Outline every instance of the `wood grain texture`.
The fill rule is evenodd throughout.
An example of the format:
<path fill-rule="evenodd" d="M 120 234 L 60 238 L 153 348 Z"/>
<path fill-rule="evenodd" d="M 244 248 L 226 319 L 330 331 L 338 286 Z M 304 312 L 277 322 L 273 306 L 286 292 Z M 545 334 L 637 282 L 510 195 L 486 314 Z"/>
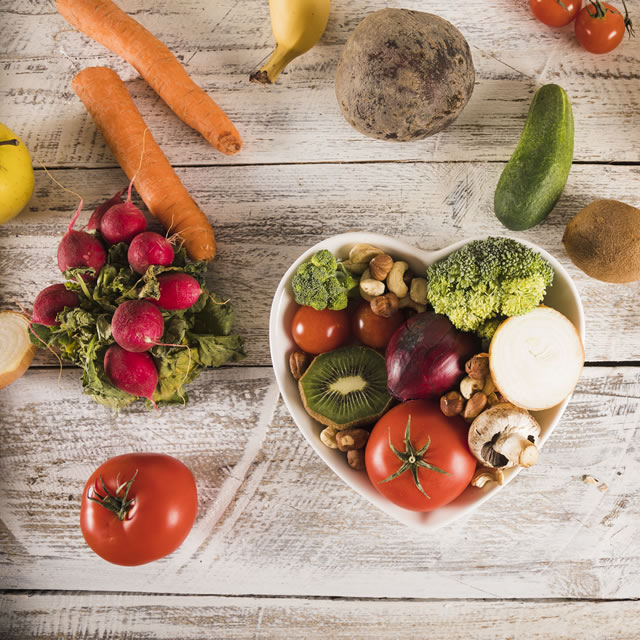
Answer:
<path fill-rule="evenodd" d="M 6 0 L 0 4 L 1 34 L 0 121 L 12 128 L 61 183 L 84 195 L 87 219 L 93 207 L 127 182 L 71 87 L 73 74 L 88 65 L 106 65 L 120 73 L 159 144 L 215 227 L 220 251 L 207 276 L 210 289 L 234 299 L 237 331 L 246 337 L 249 357 L 237 366 L 205 372 L 191 388 L 192 404 L 151 413 L 137 405 L 115 416 L 81 393 L 78 370 L 50 368 L 56 362 L 42 353 L 26 376 L 0 392 L 0 591 L 0 638 L 348 638 L 546 639 L 635 640 L 640 619 L 639 489 L 640 367 L 588 366 L 561 423 L 543 449 L 540 461 L 469 517 L 428 536 L 404 528 L 358 496 L 327 469 L 299 433 L 279 395 L 270 365 L 267 326 L 271 298 L 284 271 L 305 248 L 330 235 L 356 229 L 386 233 L 426 249 L 438 249 L 464 237 L 506 233 L 492 213 L 493 188 L 517 142 L 536 87 L 553 81 L 568 90 L 576 121 L 575 162 L 562 199 L 544 225 L 515 236 L 536 242 L 562 261 L 576 281 L 587 312 L 587 360 L 599 363 L 640 362 L 640 327 L 636 311 L 640 284 L 607 285 L 588 278 L 569 263 L 560 241 L 567 221 L 594 198 L 612 197 L 640 206 L 640 38 L 628 39 L 612 54 L 594 57 L 579 48 L 571 27 L 550 30 L 532 17 L 526 0 L 403 0 L 402 7 L 437 13 L 455 24 L 469 41 L 477 74 L 473 97 L 456 124 L 421 143 L 394 144 L 371 140 L 358 134 L 341 117 L 334 94 L 335 69 L 345 40 L 365 15 L 390 4 L 384 0 L 333 1 L 329 27 L 318 45 L 291 64 L 274 87 L 250 85 L 247 78 L 267 57 L 273 47 L 267 0 L 115 0 L 119 5 L 168 45 L 195 79 L 231 117 L 246 142 L 240 155 L 226 158 L 175 117 L 129 65 L 73 29 L 56 13 L 54 0 Z M 120 568 L 101 561 L 84 543 L 78 525 L 80 495 L 87 476 L 107 457 L 140 449 L 174 454 L 193 469 L 199 488 L 199 517 L 184 545 L 166 559 L 137 568 Z M 35 195 L 26 212 L 0 228 L 0 309 L 30 306 L 38 290 L 60 279 L 54 254 L 77 202 L 37 170 Z M 640 0 L 627 0 L 632 16 L 640 15 Z M 584 484 L 585 474 L 598 479 L 596 486 Z"/>
<path fill-rule="evenodd" d="M 0 589 L 58 589 L 226 595 L 381 597 L 400 598 L 640 598 L 640 557 L 636 543 L 640 530 L 640 458 L 636 444 L 640 427 L 640 371 L 636 368 L 587 368 L 567 412 L 542 451 L 539 464 L 523 473 L 470 516 L 430 535 L 409 530 L 376 509 L 333 475 L 302 438 L 278 394 L 270 368 L 244 368 L 207 371 L 191 387 L 192 403 L 187 407 L 147 412 L 141 404 L 114 415 L 82 394 L 77 373 L 64 370 L 59 384 L 55 370 L 33 371 L 0 393 L 3 413 L 0 432 Z M 86 547 L 78 527 L 79 501 L 84 482 L 96 466 L 111 455 L 140 450 L 164 451 L 183 460 L 194 472 L 199 490 L 199 516 L 183 547 L 167 558 L 141 567 L 123 568 L 105 563 Z M 606 493 L 582 481 L 587 474 L 608 485 Z"/>
<path fill-rule="evenodd" d="M 640 324 L 637 319 L 637 299 L 640 294 L 640 282 L 627 285 L 606 284 L 587 277 L 569 261 L 561 241 L 566 223 L 594 198 L 609 197 L 614 184 L 617 198 L 640 206 L 640 167 L 575 165 L 559 203 L 544 223 L 527 232 L 511 233 L 500 224 L 493 213 L 493 193 L 503 165 L 496 163 L 376 163 L 345 165 L 313 165 L 177 168 L 180 178 L 215 228 L 219 255 L 209 268 L 208 285 L 214 291 L 231 298 L 236 312 L 236 330 L 246 337 L 248 358 L 242 365 L 269 365 L 268 318 L 274 292 L 284 272 L 303 250 L 329 236 L 351 230 L 373 231 L 392 235 L 424 249 L 439 249 L 461 239 L 492 234 L 507 234 L 536 242 L 566 266 L 576 283 L 585 306 L 587 327 L 586 350 L 588 361 L 640 361 Z M 36 172 L 36 194 L 27 211 L 0 228 L 0 308 L 15 308 L 18 303 L 29 309 L 38 291 L 61 278 L 56 263 L 57 245 L 78 202 L 59 188 L 41 171 Z M 84 224 L 95 206 L 127 184 L 121 170 L 55 170 L 56 180 L 85 197 L 86 211 L 79 223 Z M 36 363 L 58 364 L 42 350 Z"/>
<path fill-rule="evenodd" d="M 312 639 L 387 640 L 409 639 L 452 640 L 494 640 L 501 638 L 516 640 L 635 640 L 640 619 L 640 605 L 634 601 L 570 602 L 526 601 L 521 602 L 505 601 L 361 601 L 223 597 L 207 596 L 144 596 L 72 593 L 64 594 L 0 595 L 0 637 L 4 640 L 58 640 L 63 637 L 93 640 L 116 637 L 122 640 L 166 639 L 207 640 L 222 638 L 226 640 Z"/>
<path fill-rule="evenodd" d="M 369 140 L 352 129 L 340 114 L 334 91 L 335 70 L 344 43 L 359 21 L 372 11 L 389 5 L 383 0 L 333 3 L 327 31 L 317 46 L 294 62 L 273 87 L 252 86 L 247 78 L 269 54 L 273 45 L 267 3 L 263 0 L 193 0 L 177 4 L 171 1 L 120 0 L 119 5 L 157 36 L 182 60 L 196 83 L 209 92 L 236 124 L 245 142 L 241 153 L 230 158 L 216 152 L 195 132 L 178 120 L 138 75 L 132 67 L 74 29 L 46 3 L 7 0 L 0 9 L 0 19 L 6 39 L 0 58 L 6 76 L 0 86 L 0 120 L 22 135 L 27 145 L 46 166 L 114 166 L 113 158 L 70 86 L 73 75 L 83 67 L 99 64 L 112 67 L 122 75 L 152 133 L 173 164 L 236 164 L 305 162 L 491 160 L 507 160 L 518 141 L 531 98 L 539 84 L 554 82 L 564 86 L 573 102 L 576 124 L 576 161 L 637 162 L 640 156 L 640 130 L 633 116 L 639 111 L 640 39 L 628 39 L 612 54 L 596 57 L 579 48 L 571 27 L 553 31 L 532 18 L 527 2 L 504 2 L 500 0 L 435 1 L 406 0 L 401 6 L 435 13 L 453 22 L 469 41 L 477 74 L 475 92 L 461 117 L 449 129 L 421 142 L 401 144 Z M 630 0 L 631 12 L 639 7 Z"/>

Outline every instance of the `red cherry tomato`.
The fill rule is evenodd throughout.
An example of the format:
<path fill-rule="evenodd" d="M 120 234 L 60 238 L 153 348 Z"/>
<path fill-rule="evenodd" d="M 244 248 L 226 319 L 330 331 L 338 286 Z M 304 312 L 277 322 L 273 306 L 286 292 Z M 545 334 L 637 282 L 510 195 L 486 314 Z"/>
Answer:
<path fill-rule="evenodd" d="M 598 54 L 610 52 L 622 42 L 626 29 L 631 36 L 633 33 L 630 19 L 625 5 L 625 17 L 618 10 L 610 4 L 597 1 L 588 4 L 581 10 L 576 19 L 575 26 L 576 37 L 581 46 L 589 52 Z"/>
<path fill-rule="evenodd" d="M 532 12 L 537 19 L 546 25 L 552 27 L 561 27 L 566 25 L 575 19 L 582 5 L 582 0 L 529 0 L 530 7 Z"/>
<path fill-rule="evenodd" d="M 315 355 L 336 349 L 348 340 L 350 333 L 350 326 L 348 310 L 317 310 L 309 306 L 300 306 L 294 316 L 291 326 L 291 335 L 300 349 L 310 354 Z"/>
<path fill-rule="evenodd" d="M 468 447 L 468 426 L 460 416 L 448 417 L 443 415 L 437 402 L 429 400 L 412 400 L 396 406 L 389 411 L 377 422 L 372 431 L 365 449 L 365 464 L 368 475 L 374 487 L 394 504 L 409 510 L 422 512 L 431 511 L 450 502 L 460 495 L 469 484 L 476 468 L 476 461 Z M 390 441 L 396 451 L 391 448 Z M 417 482 L 414 477 L 415 470 Z"/>
<path fill-rule="evenodd" d="M 128 566 L 140 565 L 162 558 L 177 549 L 191 530 L 197 514 L 197 495 L 195 482 L 192 473 L 182 462 L 168 455 L 152 453 L 133 453 L 112 457 L 95 470 L 86 483 L 82 497 L 80 521 L 82 533 L 89 547 L 97 554 L 111 563 Z"/>
<path fill-rule="evenodd" d="M 354 335 L 359 341 L 368 346 L 377 349 L 384 349 L 395 331 L 401 326 L 404 321 L 404 314 L 400 311 L 398 311 L 388 318 L 374 314 L 368 302 L 362 301 L 358 306 L 354 313 L 352 320 L 352 331 Z"/>

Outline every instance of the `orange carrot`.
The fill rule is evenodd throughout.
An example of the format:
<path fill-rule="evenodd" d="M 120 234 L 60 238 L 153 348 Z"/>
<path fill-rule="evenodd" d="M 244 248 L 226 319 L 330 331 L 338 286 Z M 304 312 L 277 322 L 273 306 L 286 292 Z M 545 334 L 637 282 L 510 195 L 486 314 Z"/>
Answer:
<path fill-rule="evenodd" d="M 130 63 L 179 118 L 203 135 L 206 140 L 223 153 L 234 154 L 240 150 L 242 143 L 239 133 L 224 111 L 198 86 L 191 79 L 182 65 L 165 45 L 140 24 L 121 10 L 110 0 L 57 0 L 57 8 L 60 14 L 75 27 Z"/>
<path fill-rule="evenodd" d="M 207 218 L 190 196 L 164 154 L 149 132 L 145 135 L 146 125 L 124 84 L 116 72 L 104 67 L 89 67 L 79 72 L 72 81 L 73 88 L 84 104 L 124 172 L 131 179 L 135 176 L 134 183 L 136 190 L 153 216 L 157 218 L 166 229 L 179 235 L 192 259 L 209 260 L 215 256 L 216 248 L 213 230 Z M 144 155 L 142 155 L 144 137 Z"/>

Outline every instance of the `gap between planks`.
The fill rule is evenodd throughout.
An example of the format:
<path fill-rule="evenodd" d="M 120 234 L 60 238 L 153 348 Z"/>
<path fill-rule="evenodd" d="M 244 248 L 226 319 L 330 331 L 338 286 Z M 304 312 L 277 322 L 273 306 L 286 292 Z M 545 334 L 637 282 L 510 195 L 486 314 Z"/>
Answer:
<path fill-rule="evenodd" d="M 287 166 L 344 165 L 405 164 L 452 165 L 469 163 L 469 159 L 458 159 L 454 160 L 448 159 L 423 160 L 417 159 L 394 159 L 368 160 L 326 160 L 286 162 L 280 161 L 276 162 L 218 163 L 175 163 L 170 165 L 175 169 L 233 167 L 270 167 Z M 67 170 L 112 170 L 122 168 L 117 164 L 111 165 L 71 165 L 47 166 L 46 171 Z M 640 162 L 632 161 L 600 161 L 574 160 L 572 165 L 604 166 L 631 167 L 640 167 Z M 508 160 L 489 159 L 477 162 L 490 165 L 495 164 L 507 164 Z M 44 167 L 34 167 L 34 171 L 44 171 Z"/>
<path fill-rule="evenodd" d="M 629 361 L 589 361 L 584 363 L 584 367 L 612 368 L 621 367 L 640 367 L 640 361 L 633 360 Z M 245 364 L 242 362 L 238 362 L 220 366 L 217 370 L 226 369 L 246 368 L 259 369 L 271 369 L 274 367 L 270 364 Z M 52 368 L 75 369 L 80 369 L 77 366 L 69 363 L 65 363 L 60 367 L 57 363 L 31 365 L 29 369 L 33 371 L 40 371 L 49 370 Z"/>
<path fill-rule="evenodd" d="M 101 591 L 36 589 L 0 589 L 0 598 L 7 596 L 35 596 L 48 597 L 69 596 L 88 597 L 93 595 L 144 598 L 151 598 L 170 597 L 180 599 L 198 598 L 278 600 L 329 602 L 339 601 L 350 602 L 394 602 L 429 603 L 486 602 L 505 603 L 512 602 L 536 604 L 597 603 L 640 602 L 640 598 L 600 598 L 588 597 L 580 598 L 544 597 L 530 598 L 504 597 L 482 598 L 464 597 L 458 598 L 380 597 L 352 596 L 321 596 L 305 595 L 295 596 L 283 594 L 238 594 L 150 592 L 120 591 L 109 590 Z"/>

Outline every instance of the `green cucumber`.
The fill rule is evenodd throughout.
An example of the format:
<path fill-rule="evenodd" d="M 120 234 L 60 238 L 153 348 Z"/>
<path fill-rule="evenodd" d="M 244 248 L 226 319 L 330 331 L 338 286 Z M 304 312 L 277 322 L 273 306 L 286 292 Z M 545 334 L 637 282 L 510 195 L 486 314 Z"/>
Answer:
<path fill-rule="evenodd" d="M 531 228 L 543 221 L 554 207 L 564 188 L 572 165 L 574 144 L 574 122 L 571 104 L 567 93 L 558 85 L 546 84 L 537 91 L 530 106 L 528 116 L 519 143 L 499 179 L 494 198 L 494 208 L 497 218 L 510 230 L 518 231 Z"/>

